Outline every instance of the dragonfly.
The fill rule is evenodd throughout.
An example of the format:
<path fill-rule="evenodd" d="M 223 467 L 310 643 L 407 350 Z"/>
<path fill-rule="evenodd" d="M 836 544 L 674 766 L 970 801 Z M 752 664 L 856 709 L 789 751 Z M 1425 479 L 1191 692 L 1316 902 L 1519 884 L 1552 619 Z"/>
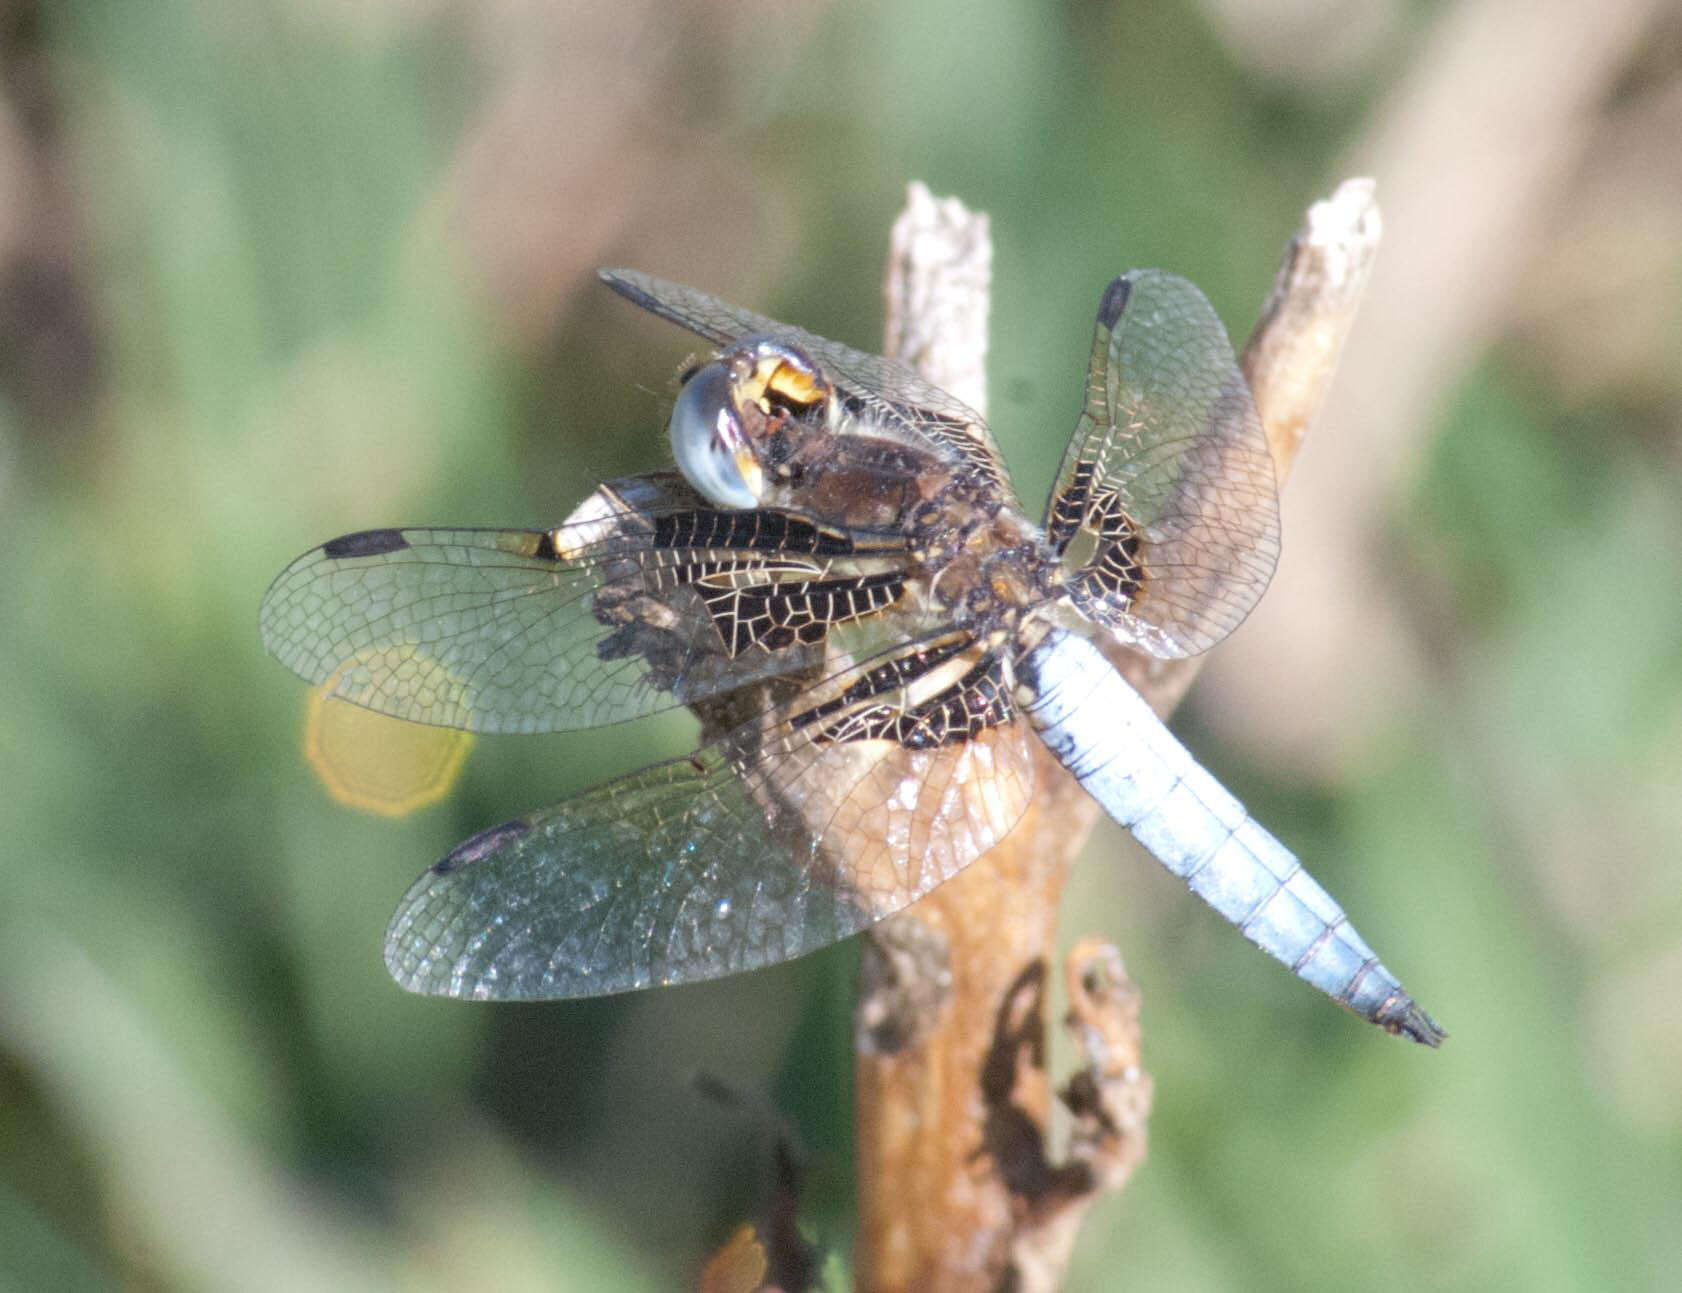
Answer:
<path fill-rule="evenodd" d="M 1375 955 L 1328 893 L 1169 732 L 1100 648 L 1107 641 L 1166 660 L 1202 653 L 1229 634 L 1258 602 L 1277 561 L 1279 522 L 1274 470 L 1258 412 L 1218 316 L 1193 283 L 1160 269 L 1136 269 L 1109 282 L 1098 305 L 1083 407 L 1040 523 L 1025 514 L 983 417 L 906 368 L 638 271 L 599 271 L 618 295 L 702 338 L 713 350 L 681 377 L 667 428 L 677 469 L 607 482 L 552 529 L 385 528 L 344 535 L 303 554 L 276 578 L 260 605 L 261 638 L 278 660 L 338 698 L 402 719 L 487 733 L 577 731 L 685 705 L 702 719 L 700 747 L 477 833 L 434 863 L 405 894 L 385 934 L 385 964 L 400 986 L 419 993 L 496 1001 L 575 998 L 702 980 L 777 963 L 828 946 L 904 908 L 1002 841 L 1036 793 L 1035 742 L 1041 743 L 1142 847 L 1259 947 L 1350 1011 L 1392 1032 L 1435 1047 L 1445 1034 Z"/>

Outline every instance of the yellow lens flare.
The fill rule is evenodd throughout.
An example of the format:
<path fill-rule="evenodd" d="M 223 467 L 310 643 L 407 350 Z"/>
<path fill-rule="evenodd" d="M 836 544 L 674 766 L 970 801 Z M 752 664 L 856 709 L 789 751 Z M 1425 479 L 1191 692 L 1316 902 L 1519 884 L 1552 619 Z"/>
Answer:
<path fill-rule="evenodd" d="M 345 673 L 358 667 L 355 659 L 309 693 L 303 754 L 325 790 L 335 801 L 363 812 L 390 817 L 403 817 L 440 800 L 454 786 L 474 739 L 471 733 L 456 729 L 412 723 L 370 710 L 333 695 Z"/>

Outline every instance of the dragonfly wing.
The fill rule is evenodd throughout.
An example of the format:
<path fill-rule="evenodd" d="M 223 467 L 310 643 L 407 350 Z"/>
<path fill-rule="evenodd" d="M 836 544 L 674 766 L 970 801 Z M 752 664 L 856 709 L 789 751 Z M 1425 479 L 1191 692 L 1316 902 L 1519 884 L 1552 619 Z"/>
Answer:
<path fill-rule="evenodd" d="M 876 434 L 890 428 L 948 459 L 967 465 L 1010 497 L 1009 476 L 984 419 L 974 410 L 895 361 L 863 352 L 727 303 L 695 289 L 632 270 L 606 269 L 598 271 L 604 282 L 624 298 L 722 347 L 748 336 L 772 337 L 794 345 L 818 362 L 836 388 L 843 411 Z"/>
<path fill-rule="evenodd" d="M 689 757 L 648 767 L 551 808 L 489 830 L 458 847 L 417 880 L 388 927 L 385 959 L 394 978 L 411 991 L 468 998 L 533 999 L 580 997 L 709 978 L 771 964 L 826 946 L 902 908 L 993 846 L 1018 821 L 1033 789 L 1027 727 L 1015 717 L 998 659 L 961 657 L 960 644 L 907 649 L 845 670 L 770 715 L 746 722 Z"/>
<path fill-rule="evenodd" d="M 490 732 L 535 732 L 589 728 L 696 701 L 760 680 L 818 667 L 836 636 L 869 644 L 917 631 L 914 616 L 884 623 L 875 616 L 898 601 L 903 585 L 901 546 L 886 538 L 869 546 L 785 512 L 712 510 L 676 475 L 660 474 L 605 485 L 553 531 L 390 529 L 342 537 L 302 555 L 273 582 L 260 609 L 260 632 L 270 652 L 312 683 L 333 682 L 333 695 L 389 715 L 420 722 Z"/>
<path fill-rule="evenodd" d="M 1127 641 L 1162 657 L 1199 654 L 1233 630 L 1251 610 L 1271 578 L 1278 554 L 1278 513 L 1274 468 L 1259 415 L 1219 317 L 1193 283 L 1163 271 L 1143 268 L 1114 279 L 1102 297 L 1094 335 L 1086 401 L 1048 504 L 1044 525 L 1056 551 L 1065 552 L 1082 536 L 1092 550 L 1072 580 L 1072 598 L 1083 612 Z"/>

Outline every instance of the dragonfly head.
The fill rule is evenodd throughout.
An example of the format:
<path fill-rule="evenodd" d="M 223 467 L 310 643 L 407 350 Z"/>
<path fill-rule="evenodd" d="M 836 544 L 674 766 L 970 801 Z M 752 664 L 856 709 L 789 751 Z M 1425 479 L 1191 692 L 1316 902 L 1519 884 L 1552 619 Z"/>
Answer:
<path fill-rule="evenodd" d="M 691 485 L 716 506 L 740 509 L 756 507 L 764 495 L 767 480 L 755 443 L 772 427 L 786 424 L 787 415 L 799 416 L 825 405 L 833 388 L 815 363 L 798 348 L 770 338 L 746 338 L 690 374 L 680 392 L 671 416 L 670 437 L 678 466 Z"/>

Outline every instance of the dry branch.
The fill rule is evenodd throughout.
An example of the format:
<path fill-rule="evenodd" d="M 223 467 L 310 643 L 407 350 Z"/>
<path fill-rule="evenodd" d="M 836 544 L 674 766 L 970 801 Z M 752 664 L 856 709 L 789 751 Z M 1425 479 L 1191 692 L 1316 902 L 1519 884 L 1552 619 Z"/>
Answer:
<path fill-rule="evenodd" d="M 1099 809 L 1044 750 L 1038 752 L 1039 791 L 1022 822 L 1000 845 L 932 894 L 867 937 L 855 1030 L 860 1225 L 855 1257 L 861 1290 L 1053 1289 L 1059 1284 L 1080 1223 L 1092 1200 L 1122 1187 L 1143 1156 L 1151 1087 L 1140 1063 L 1137 996 L 1113 947 L 1083 941 L 1069 959 L 1071 1022 L 1082 1065 L 1061 1095 L 1075 1120 L 1068 1157 L 1053 1163 L 1047 1146 L 1051 1103 L 1044 1016 L 1058 908 L 1069 867 L 1095 824 Z M 1356 179 L 1313 208 L 1290 248 L 1242 360 L 1283 476 L 1327 390 L 1377 249 L 1381 227 L 1370 181 Z M 914 184 L 894 233 L 886 280 L 887 351 L 983 411 L 990 248 L 985 219 Z M 1161 715 L 1171 711 L 1197 671 L 1197 660 L 1165 663 L 1117 650 L 1112 657 Z"/>

